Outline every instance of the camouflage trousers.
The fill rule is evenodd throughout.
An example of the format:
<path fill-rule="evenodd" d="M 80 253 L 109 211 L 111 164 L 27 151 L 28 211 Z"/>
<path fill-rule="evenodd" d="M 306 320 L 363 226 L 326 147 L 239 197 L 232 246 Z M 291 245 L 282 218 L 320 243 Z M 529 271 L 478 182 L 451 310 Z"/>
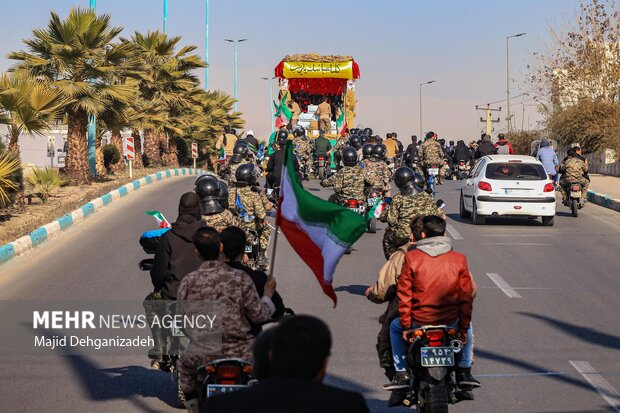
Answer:
<path fill-rule="evenodd" d="M 259 239 L 261 251 L 262 251 L 266 254 L 268 250 L 271 233 L 271 228 L 267 225 L 267 221 L 265 219 L 265 223 L 263 226 L 262 231 L 259 231 L 255 222 L 243 223 L 242 228 L 246 233 L 248 242 L 252 242 L 254 235 L 250 233 L 251 230 L 259 234 Z"/>
<path fill-rule="evenodd" d="M 399 248 L 410 240 L 410 234 L 403 234 L 403 231 L 395 230 L 388 226 L 384 233 L 382 244 L 385 257 L 387 261 L 391 255 Z"/>
<path fill-rule="evenodd" d="M 575 181 L 579 181 L 582 187 L 582 202 L 583 200 L 587 201 L 587 195 L 590 181 L 584 177 L 579 178 L 581 179 L 564 178 L 559 181 L 559 191 L 562 196 L 562 201 L 565 202 L 567 198 L 567 194 L 566 189 L 571 182 Z"/>

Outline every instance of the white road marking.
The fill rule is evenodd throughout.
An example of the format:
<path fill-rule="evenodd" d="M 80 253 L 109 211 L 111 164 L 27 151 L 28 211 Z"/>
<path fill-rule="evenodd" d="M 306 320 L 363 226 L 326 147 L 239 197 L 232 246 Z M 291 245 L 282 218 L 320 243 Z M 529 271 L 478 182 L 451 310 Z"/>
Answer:
<path fill-rule="evenodd" d="M 491 234 L 487 235 L 481 235 L 481 237 L 552 237 L 555 235 L 543 234 Z"/>
<path fill-rule="evenodd" d="M 620 393 L 586 361 L 569 361 L 570 363 L 577 371 L 601 396 L 616 412 L 620 413 Z"/>
<path fill-rule="evenodd" d="M 446 226 L 446 228 L 447 232 L 451 235 L 453 239 L 458 240 L 462 240 L 464 239 L 462 235 L 458 232 L 454 226 L 448 223 Z"/>
<path fill-rule="evenodd" d="M 523 298 L 513 287 L 511 287 L 508 283 L 503 277 L 496 273 L 487 273 L 487 275 L 506 295 L 510 298 Z"/>
<path fill-rule="evenodd" d="M 515 246 L 551 246 L 556 244 L 540 243 L 481 243 L 481 245 L 496 245 Z"/>

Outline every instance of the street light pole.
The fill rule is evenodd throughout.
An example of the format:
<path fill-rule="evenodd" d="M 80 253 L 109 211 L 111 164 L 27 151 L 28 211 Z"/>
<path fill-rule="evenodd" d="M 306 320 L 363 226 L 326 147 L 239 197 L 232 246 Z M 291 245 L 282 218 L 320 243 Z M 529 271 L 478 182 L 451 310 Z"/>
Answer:
<path fill-rule="evenodd" d="M 168 0 L 163 0 L 163 30 L 166 35 L 168 32 Z"/>
<path fill-rule="evenodd" d="M 275 130 L 274 119 L 275 113 L 274 115 L 273 95 L 272 80 L 276 78 L 274 77 L 261 77 L 262 80 L 267 80 L 268 82 L 269 92 L 269 96 L 270 104 L 269 102 L 270 109 L 271 119 L 270 117 L 271 131 L 274 132 Z"/>
<path fill-rule="evenodd" d="M 96 159 L 96 117 L 92 114 L 88 114 L 87 137 L 87 155 L 89 166 L 89 170 L 92 176 L 97 176 Z M 91 10 L 94 12 L 96 11 L 96 0 L 90 0 L 89 5 Z"/>
<path fill-rule="evenodd" d="M 237 83 L 238 85 L 237 79 L 237 75 L 238 53 L 238 45 L 239 43 L 247 40 L 248 39 L 241 39 L 237 40 L 225 39 L 225 41 L 232 43 L 234 43 L 234 97 L 235 101 L 234 106 L 234 110 L 236 113 L 237 109 L 237 102 L 238 96 Z"/>
<path fill-rule="evenodd" d="M 209 86 L 209 0 L 206 0 L 206 13 L 205 17 L 206 23 L 205 49 L 205 60 L 206 64 L 205 73 L 205 90 L 208 90 Z"/>
<path fill-rule="evenodd" d="M 422 83 L 419 84 L 419 97 L 420 101 L 419 114 L 420 132 L 419 139 L 422 139 L 423 129 L 423 109 L 422 90 L 422 86 L 428 84 L 434 83 L 436 81 L 434 80 Z"/>
<path fill-rule="evenodd" d="M 507 91 L 507 133 L 510 133 L 511 119 L 510 96 L 510 67 L 509 44 L 509 39 L 523 36 L 527 33 L 521 33 L 514 35 L 506 37 L 506 62 L 507 88 L 506 93 Z"/>

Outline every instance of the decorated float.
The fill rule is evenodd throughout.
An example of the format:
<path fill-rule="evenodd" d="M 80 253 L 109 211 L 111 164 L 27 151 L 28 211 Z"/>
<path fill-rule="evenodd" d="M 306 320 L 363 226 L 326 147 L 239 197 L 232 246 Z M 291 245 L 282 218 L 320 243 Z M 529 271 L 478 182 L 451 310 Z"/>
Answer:
<path fill-rule="evenodd" d="M 323 97 L 327 97 L 327 101 L 331 106 L 332 112 L 331 127 L 326 136 L 333 139 L 340 135 L 349 127 L 355 126 L 355 111 L 356 105 L 355 82 L 360 76 L 359 66 L 351 56 L 307 54 L 296 54 L 287 56 L 275 67 L 275 75 L 279 80 L 279 93 L 276 113 L 275 125 L 278 129 L 291 124 L 293 115 L 289 104 L 291 100 L 297 103 L 301 111 L 297 124 L 304 127 L 307 131 L 308 136 L 314 137 L 319 135 L 319 126 L 318 117 L 315 113 Z"/>

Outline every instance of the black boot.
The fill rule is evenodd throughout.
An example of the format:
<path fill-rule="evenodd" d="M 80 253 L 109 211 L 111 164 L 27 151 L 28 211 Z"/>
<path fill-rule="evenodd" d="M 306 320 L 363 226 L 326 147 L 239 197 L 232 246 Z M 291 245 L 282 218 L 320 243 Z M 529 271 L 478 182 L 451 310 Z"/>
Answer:
<path fill-rule="evenodd" d="M 390 391 L 396 390 L 400 390 L 408 388 L 410 384 L 410 378 L 406 371 L 397 371 L 394 376 L 391 382 L 382 386 L 383 390 Z"/>
<path fill-rule="evenodd" d="M 471 372 L 471 368 L 458 368 L 456 375 L 457 382 L 460 387 L 464 389 L 471 389 L 480 387 L 481 383 L 472 376 Z"/>

